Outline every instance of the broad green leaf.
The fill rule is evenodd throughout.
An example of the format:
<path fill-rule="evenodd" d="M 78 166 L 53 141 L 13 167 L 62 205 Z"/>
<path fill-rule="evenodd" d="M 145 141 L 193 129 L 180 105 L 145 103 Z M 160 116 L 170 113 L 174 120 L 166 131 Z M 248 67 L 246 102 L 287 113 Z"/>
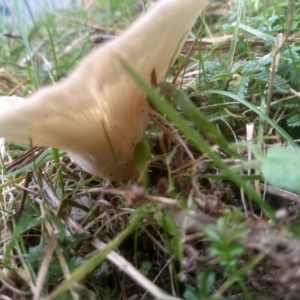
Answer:
<path fill-rule="evenodd" d="M 202 296 L 203 296 L 207 297 L 215 281 L 215 273 L 211 270 L 207 269 L 203 269 L 200 274 L 198 278 L 198 288 Z"/>
<path fill-rule="evenodd" d="M 299 149 L 295 149 L 276 146 L 274 146 L 269 149 L 266 157 L 262 162 L 262 172 L 263 176 L 268 183 L 274 186 L 293 192 L 300 193 L 300 153 Z"/>
<path fill-rule="evenodd" d="M 151 156 L 151 150 L 148 142 L 144 139 L 136 145 L 134 152 L 134 162 L 136 167 L 139 172 L 142 172 L 145 167 L 146 163 L 150 160 Z"/>

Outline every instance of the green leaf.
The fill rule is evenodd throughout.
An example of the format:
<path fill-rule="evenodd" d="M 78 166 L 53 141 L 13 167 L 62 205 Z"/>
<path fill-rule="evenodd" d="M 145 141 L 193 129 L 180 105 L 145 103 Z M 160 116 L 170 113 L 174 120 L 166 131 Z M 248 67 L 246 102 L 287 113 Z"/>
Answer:
<path fill-rule="evenodd" d="M 276 146 L 272 146 L 268 151 L 267 156 L 263 159 L 262 164 L 262 172 L 263 176 L 268 183 L 276 187 L 284 189 L 293 192 L 300 193 L 300 153 L 299 149 L 295 149 Z"/>
<path fill-rule="evenodd" d="M 173 238 L 171 240 L 170 245 L 172 250 L 175 254 L 178 260 L 181 261 L 183 260 L 182 242 L 181 236 L 179 234 L 175 234 Z"/>
<path fill-rule="evenodd" d="M 247 94 L 247 89 L 249 85 L 249 81 L 250 81 L 249 77 L 245 76 L 238 76 L 236 79 L 232 80 L 229 84 L 229 88 L 228 90 L 233 93 L 242 98 Z"/>
<path fill-rule="evenodd" d="M 215 281 L 215 273 L 211 270 L 207 269 L 203 269 L 198 278 L 198 287 L 200 292 L 202 296 L 206 297 L 209 296 L 210 291 Z"/>
<path fill-rule="evenodd" d="M 147 276 L 152 267 L 151 263 L 147 261 L 146 261 L 144 262 L 143 262 L 139 270 L 140 272 L 146 276 L 146 274 Z"/>
<path fill-rule="evenodd" d="M 146 261 L 142 263 L 141 268 L 143 268 L 145 270 L 149 271 L 152 267 L 151 263 L 147 261 Z"/>
<path fill-rule="evenodd" d="M 276 89 L 278 91 L 282 93 L 287 93 L 289 91 L 290 87 L 288 83 L 285 79 L 278 75 L 275 75 L 274 80 L 274 86 Z"/>
<path fill-rule="evenodd" d="M 46 249 L 46 246 L 44 245 L 39 245 L 29 248 L 29 249 L 27 257 L 31 262 L 36 262 L 40 261 L 43 257 L 45 253 Z"/>
<path fill-rule="evenodd" d="M 300 125 L 300 114 L 298 111 L 296 114 L 291 117 L 287 120 L 287 125 L 291 127 L 299 127 Z"/>
<path fill-rule="evenodd" d="M 216 229 L 215 226 L 207 226 L 206 230 L 205 231 L 206 235 L 213 241 L 214 241 L 218 242 L 221 238 L 219 233 Z"/>
<path fill-rule="evenodd" d="M 231 244 L 227 254 L 229 255 L 227 256 L 235 257 L 241 254 L 245 251 L 245 249 L 242 245 L 235 243 L 236 244 Z"/>
<path fill-rule="evenodd" d="M 177 234 L 177 229 L 176 225 L 175 225 L 170 211 L 166 209 L 162 209 L 155 212 L 153 216 L 159 225 L 161 227 L 167 232 L 170 234 L 175 235 Z"/>
<path fill-rule="evenodd" d="M 134 150 L 134 162 L 136 167 L 139 172 L 142 172 L 145 167 L 147 162 L 150 160 L 151 156 L 151 151 L 150 147 L 148 143 L 144 138 L 142 141 L 137 144 Z"/>
<path fill-rule="evenodd" d="M 197 295 L 197 291 L 193 286 L 189 285 L 187 285 L 186 288 L 185 293 L 184 291 L 183 297 L 188 300 L 199 300 L 199 296 Z"/>
<path fill-rule="evenodd" d="M 241 24 L 240 22 L 239 27 L 240 28 L 251 34 L 256 36 L 270 43 L 275 44 L 277 39 L 272 36 L 250 27 L 244 24 Z M 235 22 L 230 26 L 236 26 L 236 22 Z"/>

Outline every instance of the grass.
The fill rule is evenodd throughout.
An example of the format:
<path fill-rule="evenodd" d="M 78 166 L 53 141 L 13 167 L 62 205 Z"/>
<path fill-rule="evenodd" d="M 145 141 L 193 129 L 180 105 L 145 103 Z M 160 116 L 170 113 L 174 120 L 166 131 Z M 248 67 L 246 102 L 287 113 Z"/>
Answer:
<path fill-rule="evenodd" d="M 147 93 L 151 104 L 161 113 L 154 116 L 147 132 L 147 138 L 151 146 L 152 157 L 140 181 L 127 184 L 121 182 L 111 183 L 86 173 L 73 163 L 63 151 L 1 141 L 1 179 L 0 294 L 8 299 L 179 299 L 297 299 L 300 292 L 298 271 L 300 263 L 299 222 L 299 180 L 298 151 L 300 116 L 299 93 L 299 43 L 297 39 L 300 1 L 279 0 L 276 4 L 240 1 L 228 8 L 213 2 L 201 23 L 192 30 L 201 37 L 188 58 L 184 58 L 192 41 L 187 42 L 179 59 L 169 72 L 168 81 L 175 85 L 163 84 L 154 90 L 127 66 L 129 76 L 133 76 Z M 19 30 L 3 22 L 0 35 L 1 47 L 0 91 L 2 95 L 27 96 L 42 86 L 55 82 L 66 76 L 81 58 L 94 47 L 90 40 L 95 31 L 104 39 L 123 30 L 141 14 L 147 3 L 129 1 L 99 1 L 93 9 L 54 12 Z M 277 37 L 281 32 L 285 41 L 282 46 Z M 14 31 L 9 39 L 2 34 Z M 15 9 L 17 22 L 22 19 Z M 231 35 L 230 39 L 224 41 L 223 35 Z M 278 152 L 273 145 L 282 146 Z"/>

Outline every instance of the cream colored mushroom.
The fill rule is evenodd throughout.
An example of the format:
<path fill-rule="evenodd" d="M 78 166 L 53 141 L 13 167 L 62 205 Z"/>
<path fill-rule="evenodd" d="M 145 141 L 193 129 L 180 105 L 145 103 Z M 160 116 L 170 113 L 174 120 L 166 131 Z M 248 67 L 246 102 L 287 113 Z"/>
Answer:
<path fill-rule="evenodd" d="M 65 150 L 75 162 L 88 172 L 112 180 L 128 180 L 133 178 L 138 174 L 133 161 L 134 148 L 142 140 L 149 121 L 149 113 L 151 109 L 144 92 L 124 68 L 120 58 L 150 83 L 151 73 L 155 70 L 157 83 L 163 82 L 170 67 L 174 62 L 186 38 L 196 19 L 205 7 L 208 0 L 163 0 L 136 22 L 125 32 L 114 40 L 99 47 L 85 57 L 67 79 L 61 81 L 56 85 L 43 88 L 25 100 L 21 101 L 13 100 L 7 97 L 0 97 L 0 136 L 15 141 L 49 147 L 54 147 Z"/>

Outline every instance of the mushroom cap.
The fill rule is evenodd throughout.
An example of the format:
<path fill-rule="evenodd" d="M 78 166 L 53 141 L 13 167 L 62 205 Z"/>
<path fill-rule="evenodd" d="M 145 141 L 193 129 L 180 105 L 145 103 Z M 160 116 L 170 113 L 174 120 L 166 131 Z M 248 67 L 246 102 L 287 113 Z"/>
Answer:
<path fill-rule="evenodd" d="M 68 78 L 62 80 L 55 85 L 42 88 L 25 100 L 10 100 L 6 97 L 0 97 L 0 136 L 19 142 L 49 147 L 55 147 L 67 151 L 72 159 L 88 172 L 112 180 L 130 180 L 138 174 L 133 161 L 134 148 L 142 139 L 146 130 L 149 120 L 150 107 L 144 92 L 124 68 L 121 60 L 125 62 L 147 81 L 151 83 L 151 73 L 155 71 L 157 83 L 163 82 L 170 67 L 174 62 L 188 34 L 196 19 L 207 4 L 207 0 L 162 0 L 126 31 L 115 39 L 98 47 L 86 56 L 71 73 Z"/>

